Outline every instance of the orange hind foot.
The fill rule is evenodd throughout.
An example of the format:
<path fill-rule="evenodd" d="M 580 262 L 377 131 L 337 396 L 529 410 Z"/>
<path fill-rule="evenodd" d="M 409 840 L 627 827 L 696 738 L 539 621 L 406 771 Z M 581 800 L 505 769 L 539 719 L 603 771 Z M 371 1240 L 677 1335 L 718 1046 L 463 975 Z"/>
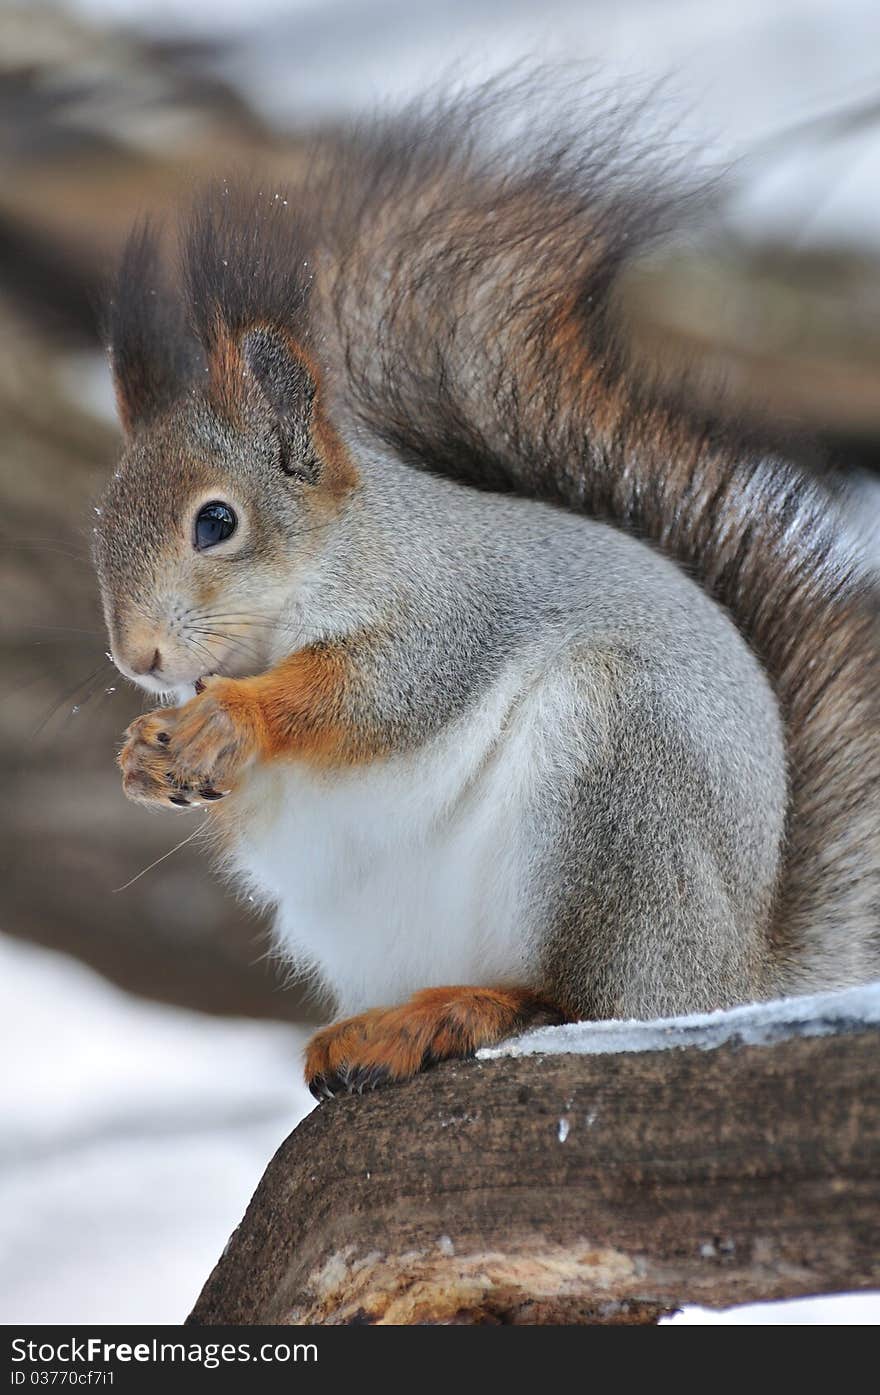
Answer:
<path fill-rule="evenodd" d="M 311 1091 L 318 1099 L 344 1092 L 362 1092 L 388 1082 L 407 1079 L 441 1060 L 469 1058 L 479 1049 L 531 1027 L 563 1022 L 565 1015 L 532 990 L 456 986 L 424 989 L 399 1007 L 376 1009 L 342 1020 L 315 1034 L 306 1050 L 305 1078 Z"/>

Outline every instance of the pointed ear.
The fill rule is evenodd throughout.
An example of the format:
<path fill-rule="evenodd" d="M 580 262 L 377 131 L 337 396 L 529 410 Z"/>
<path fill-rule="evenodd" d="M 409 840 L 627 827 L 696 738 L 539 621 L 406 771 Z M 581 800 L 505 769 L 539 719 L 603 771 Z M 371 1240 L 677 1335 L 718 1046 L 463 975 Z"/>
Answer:
<path fill-rule="evenodd" d="M 241 353 L 245 368 L 255 381 L 275 420 L 282 449 L 282 468 L 288 473 L 315 483 L 320 475 L 322 462 L 318 447 L 319 429 L 316 408 L 318 387 L 316 370 L 309 363 L 305 355 L 282 331 L 267 327 L 258 327 L 245 332 L 241 341 Z"/>
<path fill-rule="evenodd" d="M 105 315 L 105 330 L 120 419 L 124 432 L 129 435 L 167 409 L 182 396 L 200 365 L 201 351 L 186 326 L 181 302 L 170 294 L 162 275 L 157 236 L 146 222 L 132 232 L 125 247 L 116 281 L 109 298 Z"/>

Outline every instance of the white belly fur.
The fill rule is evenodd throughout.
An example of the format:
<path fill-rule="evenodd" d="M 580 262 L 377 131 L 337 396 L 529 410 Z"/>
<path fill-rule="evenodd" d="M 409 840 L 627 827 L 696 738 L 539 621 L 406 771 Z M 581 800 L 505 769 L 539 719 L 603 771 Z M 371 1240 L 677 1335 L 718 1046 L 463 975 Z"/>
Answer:
<path fill-rule="evenodd" d="M 554 761 L 543 738 L 559 724 L 563 682 L 543 674 L 538 685 L 527 686 L 522 672 L 507 675 L 481 707 L 418 752 L 345 773 L 318 773 L 291 761 L 257 769 L 236 797 L 238 831 L 230 861 L 256 897 L 277 906 L 276 927 L 280 947 L 302 971 L 312 971 L 334 993 L 340 1013 L 401 1001 L 422 987 L 454 983 L 497 984 L 523 982 L 536 953 L 525 894 L 530 858 L 525 814 Z"/>

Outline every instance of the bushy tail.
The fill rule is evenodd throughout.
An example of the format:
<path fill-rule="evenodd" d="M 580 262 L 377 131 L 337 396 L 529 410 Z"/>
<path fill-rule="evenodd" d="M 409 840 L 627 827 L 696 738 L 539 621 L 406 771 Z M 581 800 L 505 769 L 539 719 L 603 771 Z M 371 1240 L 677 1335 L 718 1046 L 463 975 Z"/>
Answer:
<path fill-rule="evenodd" d="M 467 100 L 319 144 L 310 178 L 296 190 L 232 199 L 225 187 L 211 195 L 189 230 L 188 284 L 192 313 L 209 323 L 218 303 L 293 326 L 327 373 L 323 391 L 336 420 L 381 439 L 413 464 L 484 487 L 518 491 L 607 519 L 653 543 L 689 570 L 731 614 L 772 680 L 786 725 L 790 790 L 785 857 L 770 930 L 780 990 L 855 980 L 880 970 L 880 603 L 847 554 L 836 505 L 818 482 L 671 407 L 626 354 L 617 294 L 621 274 L 634 258 L 690 215 L 696 195 L 669 193 L 660 158 L 632 141 L 633 113 L 622 116 L 604 103 L 567 117 L 555 89 L 525 87 L 487 90 Z"/>
<path fill-rule="evenodd" d="M 622 269 L 688 210 L 688 199 L 670 199 L 645 185 L 652 158 L 627 156 L 627 123 L 614 116 L 594 119 L 587 139 L 576 122 L 569 137 L 544 143 L 522 122 L 510 136 L 511 101 L 488 93 L 463 105 L 359 134 L 319 170 L 309 200 L 321 230 L 317 280 L 343 408 L 416 465 L 484 486 L 550 499 L 614 522 L 650 541 L 687 568 L 730 613 L 771 677 L 786 724 L 790 785 L 787 846 L 771 931 L 781 989 L 852 980 L 877 970 L 880 903 L 880 636 L 877 596 L 845 552 L 842 525 L 824 488 L 787 463 L 735 445 L 664 404 L 628 363 L 619 332 L 614 292 Z"/>

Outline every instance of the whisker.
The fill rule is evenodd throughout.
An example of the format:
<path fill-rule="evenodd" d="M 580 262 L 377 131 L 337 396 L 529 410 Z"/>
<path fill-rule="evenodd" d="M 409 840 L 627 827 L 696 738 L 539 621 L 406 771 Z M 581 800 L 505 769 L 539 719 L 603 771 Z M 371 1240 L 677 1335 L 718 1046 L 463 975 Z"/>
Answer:
<path fill-rule="evenodd" d="M 120 887 L 112 889 L 112 894 L 116 894 L 124 891 L 129 888 L 143 876 L 178 851 L 184 846 L 194 840 L 197 835 L 203 831 L 203 826 L 199 826 L 191 833 L 177 844 L 159 857 Z"/>
<path fill-rule="evenodd" d="M 247 631 L 262 631 L 262 636 L 276 634 L 290 634 L 299 629 L 299 622 L 294 620 L 281 620 L 252 611 L 226 612 L 191 612 L 186 615 L 183 625 L 183 637 L 193 648 L 221 668 L 214 645 L 222 645 L 245 657 L 261 669 L 265 666 L 267 658 L 264 648 L 244 633 L 240 634 L 218 627 L 226 624 L 242 626 Z"/>
<path fill-rule="evenodd" d="M 219 672 L 222 667 L 222 663 L 218 660 L 217 656 L 205 641 L 198 641 L 189 635 L 188 640 L 190 647 L 207 659 L 208 663 Z"/>
<path fill-rule="evenodd" d="M 248 640 L 246 636 L 233 633 L 227 631 L 205 626 L 192 626 L 190 628 L 192 633 L 203 634 L 224 641 L 245 644 L 255 647 L 253 641 Z"/>
<path fill-rule="evenodd" d="M 194 628 L 202 625 L 209 626 L 227 624 L 240 624 L 249 629 L 260 630 L 264 632 L 280 634 L 292 633 L 299 628 L 299 622 L 295 620 L 280 620 L 272 618 L 260 619 L 245 613 L 217 613 L 189 616 L 186 622 Z M 237 637 L 224 634 L 224 638 L 232 639 Z"/>
<path fill-rule="evenodd" d="M 112 666 L 104 659 L 93 671 L 71 688 L 65 691 L 50 709 L 30 735 L 30 739 L 34 740 L 45 728 L 55 715 L 65 703 L 78 696 L 87 685 L 92 684 L 80 703 L 75 705 L 70 715 L 74 715 L 82 705 L 90 700 L 102 680 L 99 676 Z"/>
<path fill-rule="evenodd" d="M 218 662 L 217 656 L 212 646 L 204 639 L 200 640 L 195 638 L 193 634 L 188 634 L 184 637 L 190 648 L 207 658 L 209 662 L 213 664 Z"/>
<path fill-rule="evenodd" d="M 104 688 L 100 696 L 98 691 L 106 681 L 107 674 L 99 670 L 99 674 L 79 702 L 73 706 L 62 724 L 62 728 L 67 726 L 75 715 L 85 706 L 89 704 L 97 697 L 101 698 L 111 691 L 115 692 L 115 688 L 111 690 Z"/>
<path fill-rule="evenodd" d="M 14 681 L 0 692 L 0 703 L 4 702 L 17 694 L 54 676 L 54 669 L 46 669 L 34 675 L 27 676 L 25 672 L 16 675 Z"/>
<path fill-rule="evenodd" d="M 219 642 L 229 644 L 252 657 L 255 662 L 262 662 L 263 656 L 255 646 L 243 638 L 208 629 L 197 629 L 192 626 L 189 630 L 189 634 L 197 634 L 218 640 Z"/>
<path fill-rule="evenodd" d="M 240 613 L 226 613 L 198 614 L 189 616 L 187 620 L 196 624 L 204 622 L 233 623 L 240 623 L 255 627 L 284 628 L 286 624 L 270 617 L 255 616 L 246 612 Z"/>
<path fill-rule="evenodd" d="M 252 617 L 259 619 L 270 619 L 271 617 L 265 613 L 249 610 L 250 611 L 232 612 L 199 612 L 191 613 L 191 618 L 199 619 L 222 618 L 241 618 L 246 619 Z"/>

